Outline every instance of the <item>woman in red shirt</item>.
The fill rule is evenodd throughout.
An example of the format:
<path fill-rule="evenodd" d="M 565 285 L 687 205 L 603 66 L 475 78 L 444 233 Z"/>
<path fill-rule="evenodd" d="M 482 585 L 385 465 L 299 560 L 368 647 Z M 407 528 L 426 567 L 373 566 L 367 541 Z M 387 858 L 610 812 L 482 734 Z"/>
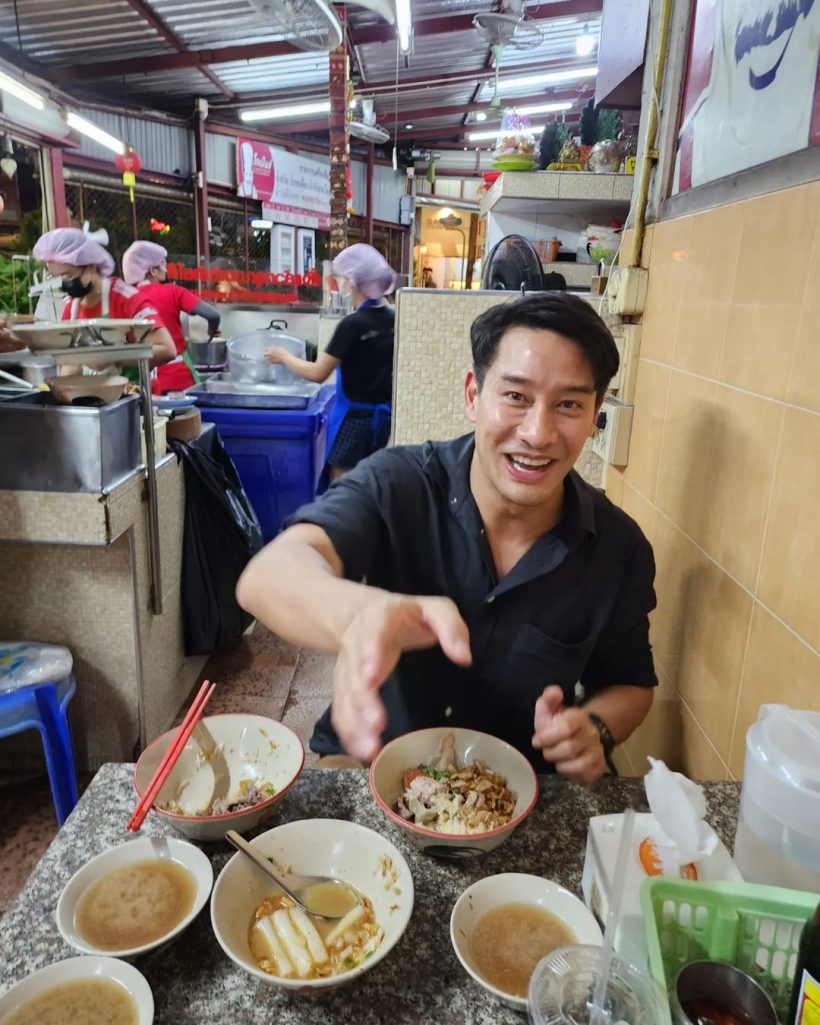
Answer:
<path fill-rule="evenodd" d="M 93 319 L 97 318 L 130 319 L 138 317 L 152 321 L 157 326 L 145 337 L 145 342 L 152 346 L 152 365 L 160 365 L 173 358 L 175 351 L 173 341 L 156 310 L 148 300 L 119 278 L 112 276 L 115 266 L 113 258 L 105 247 L 109 237 L 104 229 L 90 233 L 87 222 L 83 228 L 58 228 L 45 233 L 34 246 L 33 253 L 35 258 L 46 263 L 49 275 L 63 278 L 61 288 L 67 295 L 61 319 Z"/>
<path fill-rule="evenodd" d="M 168 281 L 167 262 L 167 250 L 159 244 L 148 241 L 136 241 L 127 249 L 122 258 L 123 276 L 128 284 L 136 286 L 140 294 L 156 308 L 174 340 L 175 358 L 157 371 L 155 389 L 161 393 L 186 389 L 199 379 L 188 351 L 180 320 L 181 312 L 200 316 L 208 321 L 208 337 L 212 337 L 219 330 L 220 314 L 215 307 L 199 298 L 194 292 Z"/>

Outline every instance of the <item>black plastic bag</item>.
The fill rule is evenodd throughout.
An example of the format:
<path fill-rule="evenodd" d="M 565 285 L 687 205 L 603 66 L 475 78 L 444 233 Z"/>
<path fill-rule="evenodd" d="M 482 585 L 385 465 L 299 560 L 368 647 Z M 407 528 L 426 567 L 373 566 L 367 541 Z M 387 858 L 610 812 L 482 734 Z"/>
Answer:
<path fill-rule="evenodd" d="M 181 591 L 186 655 L 206 654 L 239 639 L 253 618 L 241 609 L 235 600 L 235 588 L 239 577 L 250 558 L 263 547 L 261 527 L 244 491 L 234 466 L 219 440 L 215 437 L 211 454 L 180 440 L 169 440 L 169 444 L 184 467 L 186 489 Z"/>

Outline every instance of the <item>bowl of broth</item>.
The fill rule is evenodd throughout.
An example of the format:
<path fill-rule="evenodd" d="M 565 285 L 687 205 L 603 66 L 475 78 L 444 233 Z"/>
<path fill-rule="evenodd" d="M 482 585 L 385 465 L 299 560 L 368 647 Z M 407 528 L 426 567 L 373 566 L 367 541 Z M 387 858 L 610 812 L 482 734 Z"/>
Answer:
<path fill-rule="evenodd" d="M 104 851 L 75 873 L 63 890 L 56 908 L 57 925 L 63 939 L 78 951 L 88 954 L 106 954 L 112 957 L 132 958 L 156 948 L 181 933 L 204 907 L 212 888 L 213 872 L 209 859 L 194 845 L 173 837 L 140 837 Z"/>
<path fill-rule="evenodd" d="M 415 899 L 411 872 L 403 856 L 384 836 L 348 820 L 310 819 L 290 822 L 261 834 L 249 842 L 265 857 L 275 862 L 281 872 L 330 877 L 342 881 L 355 899 L 340 919 L 326 919 L 299 910 L 277 887 L 276 883 L 241 853 L 235 854 L 218 876 L 211 901 L 211 921 L 217 939 L 225 954 L 244 971 L 266 983 L 296 992 L 309 993 L 353 981 L 387 956 L 401 937 L 409 921 Z"/>
<path fill-rule="evenodd" d="M 0 1025 L 94 1025 L 152 1025 L 154 1017 L 154 1003 L 151 989 L 142 974 L 128 962 L 105 956 L 86 956 L 63 960 L 31 973 L 0 996 Z"/>
<path fill-rule="evenodd" d="M 468 974 L 499 1001 L 518 1010 L 526 1011 L 529 979 L 538 962 L 553 950 L 572 944 L 601 944 L 603 937 L 597 921 L 580 899 L 559 884 L 541 877 L 522 873 L 504 873 L 479 880 L 464 891 L 454 905 L 450 921 L 450 935 L 455 952 Z"/>

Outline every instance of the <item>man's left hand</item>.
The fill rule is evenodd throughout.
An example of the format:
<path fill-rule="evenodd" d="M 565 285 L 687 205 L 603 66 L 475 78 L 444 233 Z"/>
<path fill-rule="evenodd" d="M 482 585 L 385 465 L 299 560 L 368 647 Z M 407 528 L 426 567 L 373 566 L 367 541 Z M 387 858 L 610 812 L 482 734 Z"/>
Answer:
<path fill-rule="evenodd" d="M 574 782 L 590 785 L 606 773 L 607 767 L 603 748 L 598 730 L 582 707 L 563 708 L 563 693 L 560 687 L 552 686 L 546 688 L 535 705 L 533 747 L 541 750 L 545 760 L 554 763 L 556 771 Z"/>

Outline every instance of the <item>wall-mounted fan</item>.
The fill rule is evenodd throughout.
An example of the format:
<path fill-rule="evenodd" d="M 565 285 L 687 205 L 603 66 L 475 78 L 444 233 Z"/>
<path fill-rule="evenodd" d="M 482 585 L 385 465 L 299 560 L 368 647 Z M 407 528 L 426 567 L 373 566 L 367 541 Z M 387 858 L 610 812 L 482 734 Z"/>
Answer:
<path fill-rule="evenodd" d="M 374 108 L 374 102 L 372 98 L 362 98 L 361 103 L 361 117 L 351 119 L 348 123 L 348 130 L 352 136 L 376 144 L 382 144 L 389 140 L 390 134 L 387 130 L 377 124 Z"/>
<path fill-rule="evenodd" d="M 544 279 L 540 260 L 535 250 L 528 240 L 521 236 L 513 234 L 504 237 L 493 247 L 485 261 L 482 272 L 481 286 L 482 290 L 534 291 L 542 291 L 544 286 Z"/>

